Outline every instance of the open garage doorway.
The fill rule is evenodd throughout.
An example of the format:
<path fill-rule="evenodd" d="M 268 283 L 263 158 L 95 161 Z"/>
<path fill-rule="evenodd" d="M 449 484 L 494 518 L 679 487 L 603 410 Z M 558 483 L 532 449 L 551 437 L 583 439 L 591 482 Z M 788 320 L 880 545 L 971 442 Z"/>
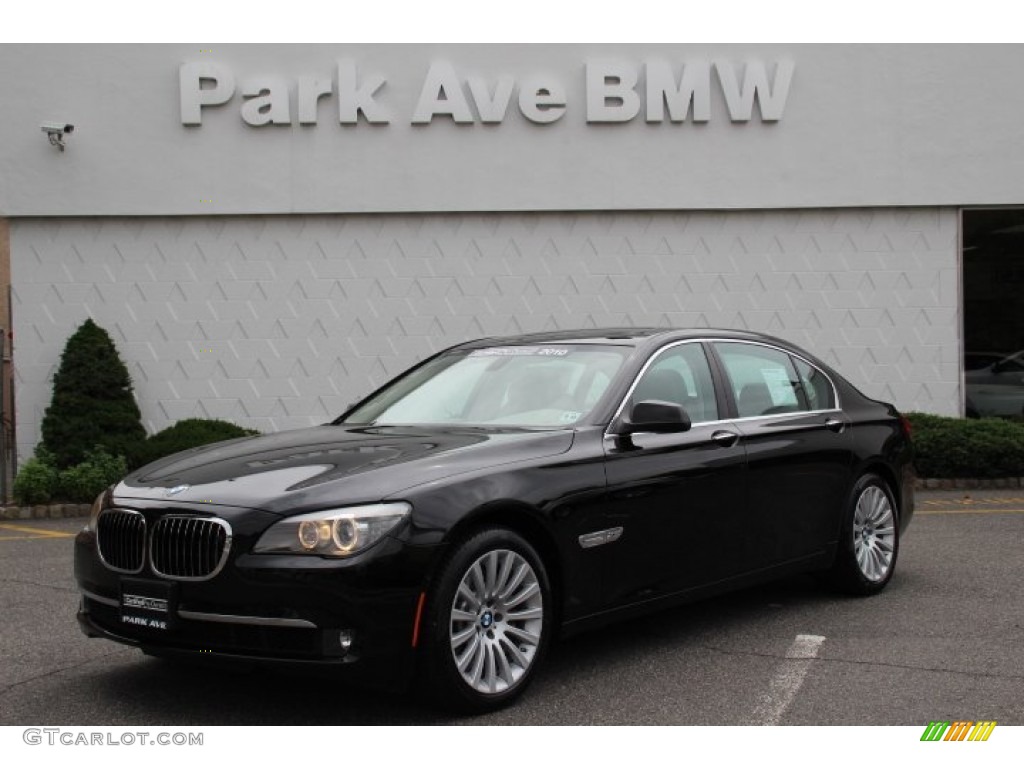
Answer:
<path fill-rule="evenodd" d="M 996 416 L 1024 420 L 1024 208 L 979 210 L 965 209 L 962 214 L 963 254 L 965 412 L 968 417 Z"/>

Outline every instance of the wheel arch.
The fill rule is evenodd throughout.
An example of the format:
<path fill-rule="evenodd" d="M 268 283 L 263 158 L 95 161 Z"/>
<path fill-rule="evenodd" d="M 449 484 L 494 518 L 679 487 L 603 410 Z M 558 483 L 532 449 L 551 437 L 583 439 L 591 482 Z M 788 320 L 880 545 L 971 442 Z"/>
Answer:
<path fill-rule="evenodd" d="M 853 481 L 841 524 L 832 565 L 826 576 L 839 591 L 861 597 L 876 594 L 886 587 L 893 574 L 899 550 L 900 524 L 900 488 L 889 465 L 877 457 L 859 466 L 853 476 Z M 886 486 L 887 495 L 892 503 L 891 512 L 895 525 L 892 531 L 889 557 L 882 564 L 886 570 L 878 574 L 866 572 L 857 551 L 858 536 L 855 522 L 861 496 L 871 487 L 878 489 L 882 485 Z M 872 542 L 862 544 L 863 547 L 876 547 L 873 537 Z"/>
<path fill-rule="evenodd" d="M 866 463 L 854 476 L 854 482 L 867 474 L 875 474 L 885 481 L 888 486 L 894 504 L 897 521 L 902 517 L 902 495 L 899 481 L 894 471 L 880 459 L 877 458 Z"/>
<path fill-rule="evenodd" d="M 873 474 L 881 478 L 887 485 L 894 503 L 894 510 L 898 524 L 902 517 L 902 495 L 894 472 L 884 461 L 881 457 L 875 456 L 857 466 L 850 476 L 849 484 L 842 511 L 838 518 L 838 522 L 835 529 L 836 541 L 840 541 L 844 533 L 845 520 L 847 505 L 852 503 L 851 494 L 857 482 L 866 475 Z"/>
<path fill-rule="evenodd" d="M 557 633 L 561 623 L 564 577 L 561 560 L 555 538 L 543 521 L 541 513 L 530 505 L 512 500 L 488 502 L 462 519 L 446 533 L 443 540 L 445 554 L 480 530 L 491 527 L 504 527 L 520 535 L 534 548 L 544 564 L 550 584 L 553 601 L 553 624 Z M 435 569 L 430 582 L 437 578 L 437 569 Z"/>

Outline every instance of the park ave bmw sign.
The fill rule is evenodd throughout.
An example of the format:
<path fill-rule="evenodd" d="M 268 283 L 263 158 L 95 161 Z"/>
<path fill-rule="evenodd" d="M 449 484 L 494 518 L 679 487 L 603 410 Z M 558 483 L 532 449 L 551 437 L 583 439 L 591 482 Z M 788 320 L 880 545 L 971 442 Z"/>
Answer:
<path fill-rule="evenodd" d="M 229 67 L 211 60 L 188 62 L 179 67 L 181 124 L 200 127 L 208 114 L 230 109 L 233 102 L 247 125 L 317 125 L 320 100 L 333 101 L 338 123 L 345 125 L 367 124 L 384 125 L 403 120 L 415 125 L 426 125 L 441 117 L 465 125 L 502 123 L 513 110 L 531 123 L 542 125 L 557 123 L 573 110 L 565 79 L 547 73 L 517 78 L 507 73 L 488 77 L 463 73 L 447 61 L 433 61 L 424 76 L 412 111 L 389 102 L 386 75 L 362 71 L 353 59 L 336 60 L 332 76 L 325 72 L 306 73 L 293 78 L 278 76 L 238 76 Z M 723 116 L 735 123 L 749 123 L 757 114 L 762 122 L 776 122 L 782 118 L 795 66 L 788 59 L 767 64 L 762 61 L 693 60 L 673 64 L 663 60 L 636 61 L 603 58 L 587 60 L 575 76 L 584 78 L 585 102 L 580 110 L 589 124 L 627 123 L 641 116 L 646 123 L 674 122 L 708 123 L 712 118 L 712 93 L 717 90 L 724 104 Z"/>

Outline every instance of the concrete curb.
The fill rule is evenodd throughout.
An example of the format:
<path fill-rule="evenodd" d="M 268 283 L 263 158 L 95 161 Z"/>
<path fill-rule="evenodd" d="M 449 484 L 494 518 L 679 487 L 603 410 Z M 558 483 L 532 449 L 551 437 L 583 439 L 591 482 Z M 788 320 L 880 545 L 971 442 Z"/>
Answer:
<path fill-rule="evenodd" d="M 1006 477 L 998 478 L 916 478 L 915 490 L 936 490 L 1001 489 L 1013 489 L 1024 488 L 1024 477 Z"/>
<path fill-rule="evenodd" d="M 88 517 L 92 505 L 88 503 L 80 504 L 62 504 L 52 504 L 28 506 L 6 506 L 0 507 L 0 520 L 58 519 L 65 518 Z"/>

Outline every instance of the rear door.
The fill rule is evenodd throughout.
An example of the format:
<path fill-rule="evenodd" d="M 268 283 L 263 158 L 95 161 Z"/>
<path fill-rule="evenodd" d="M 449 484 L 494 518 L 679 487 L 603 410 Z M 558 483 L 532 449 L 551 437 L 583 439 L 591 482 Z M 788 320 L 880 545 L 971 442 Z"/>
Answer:
<path fill-rule="evenodd" d="M 846 498 L 853 462 L 851 435 L 844 415 L 838 406 L 836 391 L 828 376 L 809 362 L 771 345 L 748 342 L 716 341 L 712 345 L 727 380 L 728 395 L 736 417 L 734 422 L 747 453 L 746 487 L 747 525 L 756 538 L 749 555 L 752 568 L 774 565 L 821 553 L 834 537 Z"/>

